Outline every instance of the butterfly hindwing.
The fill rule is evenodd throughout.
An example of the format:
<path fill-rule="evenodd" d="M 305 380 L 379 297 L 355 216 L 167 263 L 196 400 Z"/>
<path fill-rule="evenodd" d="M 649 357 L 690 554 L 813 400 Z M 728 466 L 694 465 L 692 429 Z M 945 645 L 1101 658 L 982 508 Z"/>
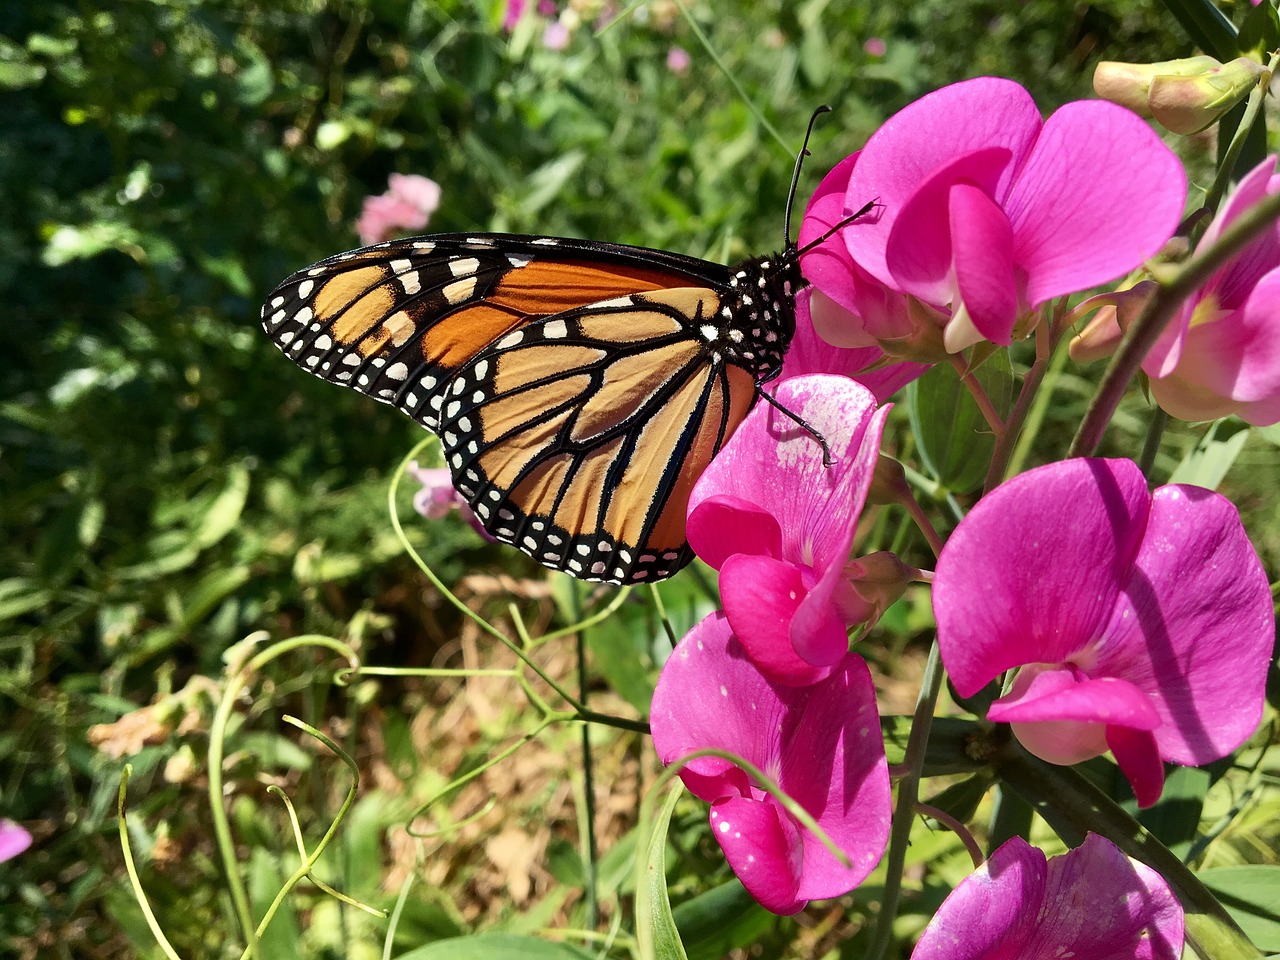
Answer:
<path fill-rule="evenodd" d="M 514 544 L 544 564 L 585 579 L 636 582 L 669 576 L 691 559 L 685 537 L 685 513 L 692 484 L 744 416 L 754 396 L 754 379 L 740 367 L 713 362 L 703 328 L 721 305 L 717 292 L 707 288 L 683 288 L 630 295 L 572 310 L 530 324 L 500 339 L 457 374 L 443 407 L 439 431 L 457 485 L 493 535 Z"/>

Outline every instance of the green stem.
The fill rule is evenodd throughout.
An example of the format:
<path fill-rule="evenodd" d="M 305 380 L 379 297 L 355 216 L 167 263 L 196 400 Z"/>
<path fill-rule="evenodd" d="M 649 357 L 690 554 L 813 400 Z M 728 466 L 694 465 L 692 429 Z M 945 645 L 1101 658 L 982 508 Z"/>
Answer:
<path fill-rule="evenodd" d="M 1169 281 L 1159 283 L 1138 318 L 1126 332 L 1079 427 L 1068 452 L 1068 457 L 1090 456 L 1095 452 L 1123 396 L 1145 357 L 1176 313 L 1179 306 L 1220 268 L 1256 238 L 1280 217 L 1280 193 L 1269 195 L 1233 221 L 1209 249 L 1197 252 Z"/>
<path fill-rule="evenodd" d="M 988 492 L 1003 482 L 1008 467 L 1029 412 L 1054 353 L 1055 342 L 1043 321 L 1037 329 L 1036 338 L 1036 358 L 1024 378 L 1014 405 L 1010 412 L 1003 432 L 997 433 L 991 461 L 984 483 L 984 491 Z"/>
<path fill-rule="evenodd" d="M 767 132 L 789 155 L 793 155 L 787 142 L 756 105 L 733 73 L 719 56 L 705 33 L 681 0 L 673 1 L 693 33 L 708 55 L 728 80 L 747 108 Z"/>
<path fill-rule="evenodd" d="M 245 885 L 240 873 L 226 810 L 223 782 L 224 748 L 228 724 L 239 695 L 248 684 L 249 678 L 274 659 L 293 650 L 310 646 L 317 646 L 335 651 L 348 660 L 352 669 L 358 667 L 358 657 L 349 647 L 332 638 L 315 635 L 304 635 L 274 644 L 253 658 L 243 667 L 229 677 L 210 728 L 210 739 L 207 759 L 208 793 L 216 843 L 223 866 L 235 913 L 246 941 L 245 956 L 258 957 L 258 939 L 252 917 Z"/>
<path fill-rule="evenodd" d="M 883 960 L 893 936 L 893 928 L 899 905 L 906 854 L 917 809 L 919 787 L 935 708 L 945 674 L 941 666 L 937 640 L 931 646 L 926 664 L 906 750 L 905 763 L 907 770 L 899 783 L 886 857 L 886 876 L 883 897 L 871 945 L 866 954 L 869 960 Z"/>
<path fill-rule="evenodd" d="M 1228 147 L 1219 161 L 1218 170 L 1213 185 L 1207 193 L 1204 204 L 1209 210 L 1216 211 L 1226 191 L 1231 184 L 1236 162 L 1246 142 L 1263 105 L 1269 86 L 1270 78 L 1280 64 L 1280 54 L 1275 54 L 1271 58 L 1267 68 L 1269 72 L 1250 93 L 1242 118 Z"/>

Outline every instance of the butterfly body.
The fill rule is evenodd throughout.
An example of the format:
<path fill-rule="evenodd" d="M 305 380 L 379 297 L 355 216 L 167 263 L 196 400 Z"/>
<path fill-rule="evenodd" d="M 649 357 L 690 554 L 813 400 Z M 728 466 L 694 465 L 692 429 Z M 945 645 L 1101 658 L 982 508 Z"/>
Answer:
<path fill-rule="evenodd" d="M 668 252 L 590 241 L 497 234 L 454 234 L 390 241 L 319 262 L 282 282 L 262 310 L 263 327 L 282 351 L 309 372 L 392 404 L 438 435 L 455 483 L 488 531 L 548 566 L 587 580 L 632 583 L 669 577 L 692 558 L 683 532 L 687 501 L 694 482 L 745 416 L 761 384 L 776 376 L 795 329 L 794 294 L 804 285 L 794 248 L 732 268 Z"/>

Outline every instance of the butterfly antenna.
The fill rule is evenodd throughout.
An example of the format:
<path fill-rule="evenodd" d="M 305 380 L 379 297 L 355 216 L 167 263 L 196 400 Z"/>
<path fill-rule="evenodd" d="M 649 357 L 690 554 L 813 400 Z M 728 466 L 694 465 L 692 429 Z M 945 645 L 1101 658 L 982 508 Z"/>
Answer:
<path fill-rule="evenodd" d="M 871 200 L 856 212 L 842 219 L 818 237 L 808 243 L 797 251 L 797 256 L 801 256 L 820 245 L 840 230 L 864 216 L 879 205 L 878 200 Z"/>
<path fill-rule="evenodd" d="M 811 117 L 801 150 L 797 155 L 787 201 L 784 222 L 784 247 L 792 244 L 790 227 L 792 208 L 797 190 L 804 158 L 809 155 L 808 144 L 814 126 L 819 116 L 831 111 L 831 106 L 823 104 L 816 109 Z"/>
<path fill-rule="evenodd" d="M 788 408 L 757 384 L 756 391 L 766 402 L 795 423 L 812 436 L 822 449 L 824 469 L 832 466 L 834 462 L 829 446 L 824 436 L 809 422 Z"/>

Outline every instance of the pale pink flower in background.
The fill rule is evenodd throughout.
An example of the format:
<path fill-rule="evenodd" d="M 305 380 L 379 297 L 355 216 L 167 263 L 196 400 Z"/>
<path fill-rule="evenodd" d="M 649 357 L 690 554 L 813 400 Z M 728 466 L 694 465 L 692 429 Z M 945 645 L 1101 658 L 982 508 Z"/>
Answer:
<path fill-rule="evenodd" d="M 887 50 L 887 44 L 882 38 L 876 37 L 871 37 L 866 40 L 863 45 L 864 52 L 870 56 L 879 58 L 884 56 Z"/>
<path fill-rule="evenodd" d="M 548 24 L 544 32 L 542 42 L 545 48 L 555 51 L 561 51 L 568 46 L 570 39 L 570 31 L 567 25 L 557 19 Z"/>
<path fill-rule="evenodd" d="M 388 179 L 388 190 L 383 194 L 365 198 L 361 215 L 356 224 L 356 230 L 362 242 L 367 245 L 383 242 L 399 231 L 418 231 L 426 227 L 432 214 L 439 206 L 441 189 L 435 181 L 421 175 L 392 173 Z"/>
<path fill-rule="evenodd" d="M 683 75 L 688 73 L 692 62 L 690 54 L 683 48 L 679 46 L 672 46 L 667 54 L 666 63 L 669 70 L 678 75 Z"/>
<path fill-rule="evenodd" d="M 29 832 L 19 824 L 10 820 L 0 818 L 0 862 L 6 861 L 21 854 L 31 846 L 33 838 Z"/>
<path fill-rule="evenodd" d="M 482 537 L 491 542 L 497 542 L 485 529 L 464 497 L 454 489 L 451 473 L 447 467 L 433 468 L 421 467 L 416 460 L 410 462 L 405 471 L 422 486 L 415 494 L 413 504 L 416 511 L 427 519 L 440 519 L 456 508 L 460 514 Z"/>

